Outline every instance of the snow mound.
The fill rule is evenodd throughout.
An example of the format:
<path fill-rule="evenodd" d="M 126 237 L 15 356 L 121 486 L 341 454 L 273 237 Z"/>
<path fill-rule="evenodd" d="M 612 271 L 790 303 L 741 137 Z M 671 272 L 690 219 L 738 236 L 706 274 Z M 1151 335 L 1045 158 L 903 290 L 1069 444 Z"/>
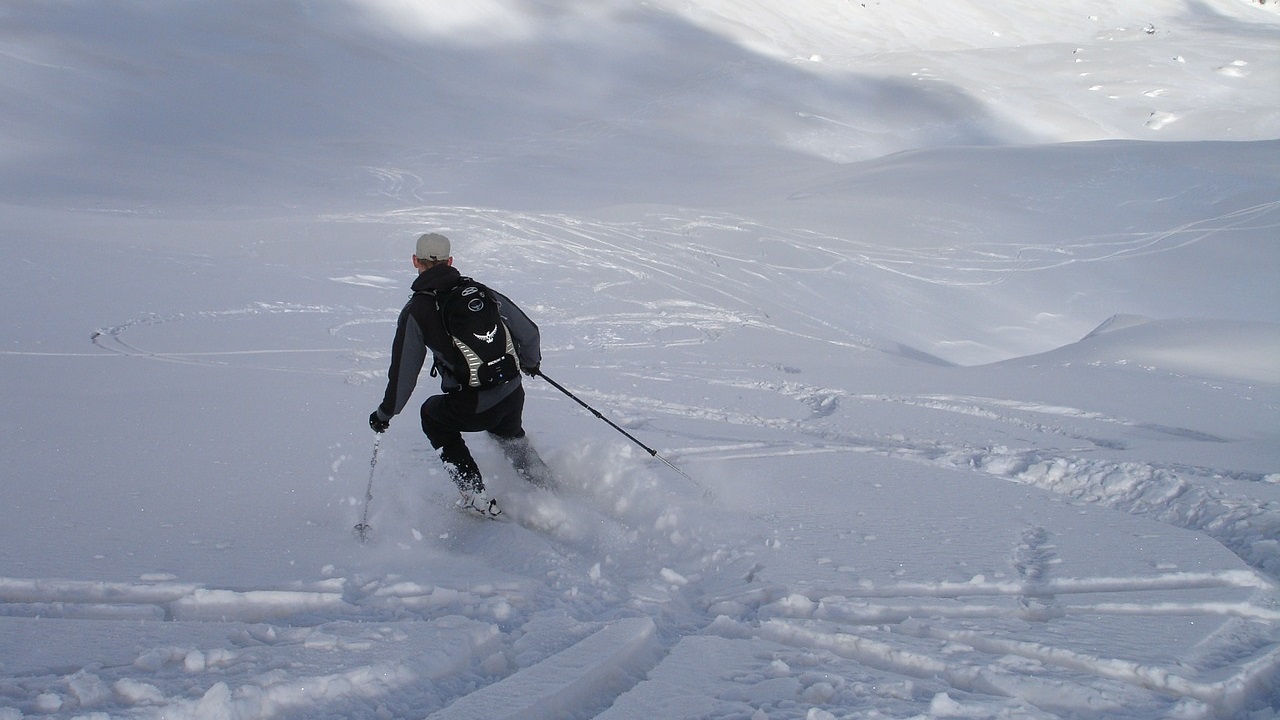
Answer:
<path fill-rule="evenodd" d="M 1088 339 L 1108 333 L 1138 326 L 1152 321 L 1154 319 L 1145 316 L 1128 314 L 1115 314 L 1088 334 L 1084 339 Z"/>
<path fill-rule="evenodd" d="M 1151 320 L 1137 316 L 1115 315 L 1080 341 L 1049 352 L 1008 362 L 1021 363 L 1083 364 L 1126 366 L 1176 374 L 1247 382 L 1280 383 L 1280 326 L 1272 323 L 1189 319 Z"/>
<path fill-rule="evenodd" d="M 996 48 L 1039 43 L 1067 42 L 1128 25 L 1136 31 L 1146 27 L 1153 29 L 1189 15 L 1186 4 L 1161 0 L 1122 3 L 1109 0 L 1089 3 L 1086 10 L 1079 4 L 1042 3 L 1035 0 L 1008 0 L 1000 3 L 954 2 L 943 5 L 925 0 L 900 0 L 896 2 L 799 3 L 764 0 L 746 3 L 729 0 L 703 0 L 699 2 L 661 2 L 657 4 L 686 15 L 692 21 L 760 50 L 791 54 L 815 62 L 853 50 L 892 52 L 915 48 L 946 49 Z M 1197 4 L 1203 14 L 1257 21 L 1258 9 L 1275 11 L 1274 5 L 1256 0 L 1213 0 Z M 804 50 L 819 52 L 816 56 L 803 55 Z"/>

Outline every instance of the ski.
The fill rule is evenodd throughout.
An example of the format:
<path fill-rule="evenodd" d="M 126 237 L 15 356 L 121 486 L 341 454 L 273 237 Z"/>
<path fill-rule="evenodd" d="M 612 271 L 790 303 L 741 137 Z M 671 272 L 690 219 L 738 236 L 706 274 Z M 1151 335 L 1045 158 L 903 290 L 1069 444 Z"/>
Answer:
<path fill-rule="evenodd" d="M 455 507 L 461 511 L 475 517 L 496 521 L 505 522 L 509 519 L 498 506 L 496 500 L 489 498 L 482 500 L 484 507 L 475 505 L 475 499 L 471 494 L 464 493 L 455 503 Z"/>
<path fill-rule="evenodd" d="M 495 522 L 509 523 L 514 521 L 505 513 L 500 513 L 495 516 L 472 507 L 466 507 L 455 505 L 455 508 L 466 516 L 481 520 L 487 520 Z"/>

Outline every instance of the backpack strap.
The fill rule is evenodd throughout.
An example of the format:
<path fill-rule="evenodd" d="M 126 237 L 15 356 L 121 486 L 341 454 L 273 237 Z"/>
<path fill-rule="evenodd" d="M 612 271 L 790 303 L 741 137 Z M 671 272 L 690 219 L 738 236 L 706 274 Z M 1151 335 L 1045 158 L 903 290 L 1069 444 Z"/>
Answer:
<path fill-rule="evenodd" d="M 419 294 L 430 297 L 435 307 L 437 317 L 441 320 L 442 327 L 444 324 L 440 303 L 440 289 L 429 290 L 415 291 Z M 430 377 L 435 378 L 439 377 L 440 373 L 440 362 L 437 354 L 433 351 L 432 356 L 432 364 L 429 371 Z M 446 336 L 448 334 L 446 329 Z"/>

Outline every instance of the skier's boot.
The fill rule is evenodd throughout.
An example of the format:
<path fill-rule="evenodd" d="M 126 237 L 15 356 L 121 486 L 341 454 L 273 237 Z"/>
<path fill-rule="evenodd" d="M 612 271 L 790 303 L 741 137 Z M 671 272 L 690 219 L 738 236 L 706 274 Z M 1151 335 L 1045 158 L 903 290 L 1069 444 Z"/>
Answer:
<path fill-rule="evenodd" d="M 492 519 L 498 518 L 502 513 L 496 500 L 485 491 L 471 492 L 460 490 L 460 497 L 456 505 L 461 509 L 471 511 Z"/>
<path fill-rule="evenodd" d="M 460 497 L 457 503 L 459 508 L 471 510 L 488 517 L 495 517 L 501 514 L 496 501 L 486 492 L 482 477 L 478 467 L 464 443 L 458 443 L 441 447 L 441 458 L 451 478 L 459 490 Z"/>

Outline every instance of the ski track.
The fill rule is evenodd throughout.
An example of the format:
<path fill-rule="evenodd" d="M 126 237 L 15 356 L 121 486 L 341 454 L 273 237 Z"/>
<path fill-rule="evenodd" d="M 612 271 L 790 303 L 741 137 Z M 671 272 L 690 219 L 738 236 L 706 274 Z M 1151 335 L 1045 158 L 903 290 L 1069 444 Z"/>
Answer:
<path fill-rule="evenodd" d="M 859 394 L 793 381 L 738 380 L 730 368 L 664 368 L 661 372 L 618 366 L 644 382 L 694 382 L 782 398 L 797 409 L 784 416 L 645 395 L 580 391 L 583 396 L 654 430 L 665 419 L 711 423 L 717 437 L 682 436 L 694 445 L 665 452 L 687 464 L 816 453 L 870 453 L 986 474 L 1208 534 L 1240 556 L 1255 572 L 1165 572 L 1143 577 L 1054 577 L 1058 549 L 1046 527 L 1028 527 L 1009 555 L 1009 579 L 798 587 L 764 582 L 753 549 L 764 539 L 720 536 L 686 498 L 639 491 L 659 487 L 629 453 L 585 447 L 586 463 L 607 466 L 603 478 L 569 478 L 564 499 L 525 493 L 511 509 L 517 523 L 481 527 L 518 538 L 532 529 L 548 554 L 547 575 L 455 588 L 388 577 L 334 577 L 276 588 L 211 587 L 159 577 L 124 583 L 48 578 L 0 578 L 0 614 L 32 638 L 89 628 L 112 637 L 140 623 L 211 628 L 200 647 L 166 645 L 161 633 L 110 653 L 117 661 L 81 667 L 55 661 L 0 678 L 0 720 L 26 716 L 176 718 L 242 717 L 623 718 L 682 707 L 683 717 L 761 717 L 765 687 L 786 686 L 802 703 L 770 707 L 767 718 L 816 717 L 801 709 L 864 696 L 904 713 L 929 696 L 936 711 L 1101 717 L 1120 709 L 1157 716 L 1177 706 L 1190 718 L 1240 713 L 1274 695 L 1280 652 L 1263 629 L 1280 621 L 1280 508 L 1197 484 L 1197 478 L 1231 477 L 1249 483 L 1277 483 L 1276 473 L 1093 458 L 1048 447 L 972 446 L 957 441 L 856 434 L 832 422 L 844 402 L 880 403 L 967 417 L 1104 449 L 1125 449 L 1106 429 L 1137 428 L 1191 442 L 1225 442 L 1207 433 L 1083 409 L 980 396 Z M 644 226 L 466 208 L 422 208 L 393 218 L 502 237 L 501 252 L 527 244 L 536 261 L 615 279 L 581 292 L 641 287 L 633 315 L 580 316 L 574 302 L 536 307 L 552 337 L 572 336 L 600 349 L 697 345 L 744 326 L 858 348 L 871 342 L 812 313 L 780 325 L 755 303 L 779 277 L 753 274 L 748 258 L 693 239 L 701 232 L 789 236 L 731 216 L 657 217 Z M 1011 273 L 1169 250 L 1242 224 L 1266 221 L 1280 205 L 1273 203 L 1174 229 L 1114 238 L 1086 238 L 1048 254 L 994 246 L 966 255 L 935 249 L 910 251 L 797 232 L 812 247 L 789 272 L 828 273 L 855 264 L 947 284 L 984 283 Z M 138 318 L 91 334 L 97 350 L 133 358 L 199 365 L 245 363 L 260 355 L 333 356 L 329 363 L 242 365 L 268 371 L 341 375 L 349 382 L 366 383 L 384 373 L 385 354 L 350 348 L 143 349 L 129 335 L 178 323 L 248 321 L 283 313 L 309 313 L 327 324 L 328 340 L 390 319 L 395 310 L 254 303 L 243 308 Z M 1172 666 L 1101 656 L 1065 645 L 1017 639 L 1011 624 L 1050 624 L 1072 616 L 1226 617 L 1234 656 Z M 696 664 L 699 651 L 713 645 L 744 696 L 699 698 L 681 690 L 681 675 L 713 672 Z M 696 286 L 679 264 L 656 261 L 672 252 L 724 270 L 715 284 Z M 333 282 L 381 291 L 398 285 L 373 271 L 331 278 Z M 393 170 L 376 170 L 390 195 L 400 197 L 422 181 Z M 733 438 L 734 428 L 786 431 L 779 442 Z M 473 261 L 502 273 L 504 255 L 481 243 Z M 1248 600 L 1203 600 L 1197 590 L 1243 589 Z M 344 221 L 387 222 L 392 218 L 361 216 Z"/>
<path fill-rule="evenodd" d="M 1038 272 L 1077 263 L 1107 262 L 1171 251 L 1232 230 L 1256 230 L 1280 228 L 1280 201 L 1271 201 L 1171 228 L 1065 240 L 1053 247 L 968 243 L 961 247 L 899 247 L 799 229 L 772 227 L 729 213 L 682 217 L 664 213 L 633 223 L 590 221 L 570 216 L 511 212 L 479 208 L 408 208 L 391 215 L 342 215 L 329 218 L 336 221 L 372 223 L 417 221 L 424 226 L 456 227 L 469 234 L 503 235 L 503 247 L 524 245 L 536 248 L 546 264 L 572 267 L 579 262 L 596 267 L 604 265 L 649 281 L 680 280 L 708 274 L 682 272 L 679 267 L 658 259 L 674 255 L 699 258 L 717 268 L 748 264 L 757 258 L 712 242 L 720 235 L 757 237 L 803 251 L 789 258 L 769 258 L 776 268 L 790 272 L 823 273 L 861 266 L 941 285 L 989 285 L 1015 273 Z M 740 279 L 726 273 L 720 276 L 725 287 L 706 288 L 740 304 L 745 299 L 729 289 L 759 295 L 750 273 Z M 664 289 L 685 294 L 688 284 L 664 283 Z M 485 262 L 500 261 L 498 257 L 486 257 Z"/>
<path fill-rule="evenodd" d="M 669 617 L 633 617 L 580 629 L 585 637 L 551 653 L 538 646 L 536 621 L 516 633 L 502 631 L 531 618 L 522 612 L 540 590 L 530 587 L 449 588 L 383 580 L 361 583 L 343 579 L 275 590 L 231 590 L 168 582 L 118 583 L 0 578 L 0 599 L 5 615 L 40 618 L 28 632 L 74 632 L 74 628 L 50 626 L 54 618 L 118 625 L 125 634 L 142 619 L 214 624 L 226 642 L 200 647 L 154 646 L 96 667 L 33 669 L 5 681 L 4 693 L 35 699 L 22 711 L 54 716 L 116 705 L 129 717 L 305 717 L 312 713 L 353 717 L 548 718 L 586 716 L 613 706 L 599 717 L 625 717 L 628 704 L 644 698 L 659 675 L 649 673 L 682 646 L 715 637 L 768 642 L 800 653 L 773 652 L 774 678 L 788 677 L 805 654 L 827 654 L 882 673 L 968 693 L 1018 699 L 1048 710 L 1071 711 L 1084 695 L 1092 711 L 1135 707 L 1143 689 L 1176 698 L 1192 698 L 1221 712 L 1239 710 L 1280 666 L 1280 649 L 1264 653 L 1225 679 L 1210 683 L 1189 678 L 1190 668 L 1163 668 L 1040 643 L 1001 638 L 997 629 L 974 631 L 947 626 L 948 620 L 1019 619 L 1045 623 L 1070 614 L 1227 615 L 1247 621 L 1275 622 L 1280 613 L 1251 603 L 1057 604 L 1058 596 L 1227 588 L 1264 588 L 1268 582 L 1246 571 L 1215 574 L 1174 573 L 1148 578 L 1074 578 L 1051 582 L 1026 579 L 992 583 L 913 583 L 872 586 L 816 599 L 755 582 L 750 569 L 735 581 L 732 572 L 693 580 L 667 567 L 659 575 L 668 587 L 633 593 L 633 599 L 663 607 L 684 606 L 677 629 Z M 860 674 L 824 660 L 823 685 L 811 676 L 799 693 L 813 702 L 833 702 L 844 689 L 827 681 Z M 940 599 L 1020 598 L 1020 604 L 937 604 Z M 1034 661 L 1041 670 L 1029 676 L 1007 666 L 1010 655 Z M 920 642 L 914 649 L 903 649 L 902 636 Z M 957 659 L 955 646 L 970 648 Z"/>

